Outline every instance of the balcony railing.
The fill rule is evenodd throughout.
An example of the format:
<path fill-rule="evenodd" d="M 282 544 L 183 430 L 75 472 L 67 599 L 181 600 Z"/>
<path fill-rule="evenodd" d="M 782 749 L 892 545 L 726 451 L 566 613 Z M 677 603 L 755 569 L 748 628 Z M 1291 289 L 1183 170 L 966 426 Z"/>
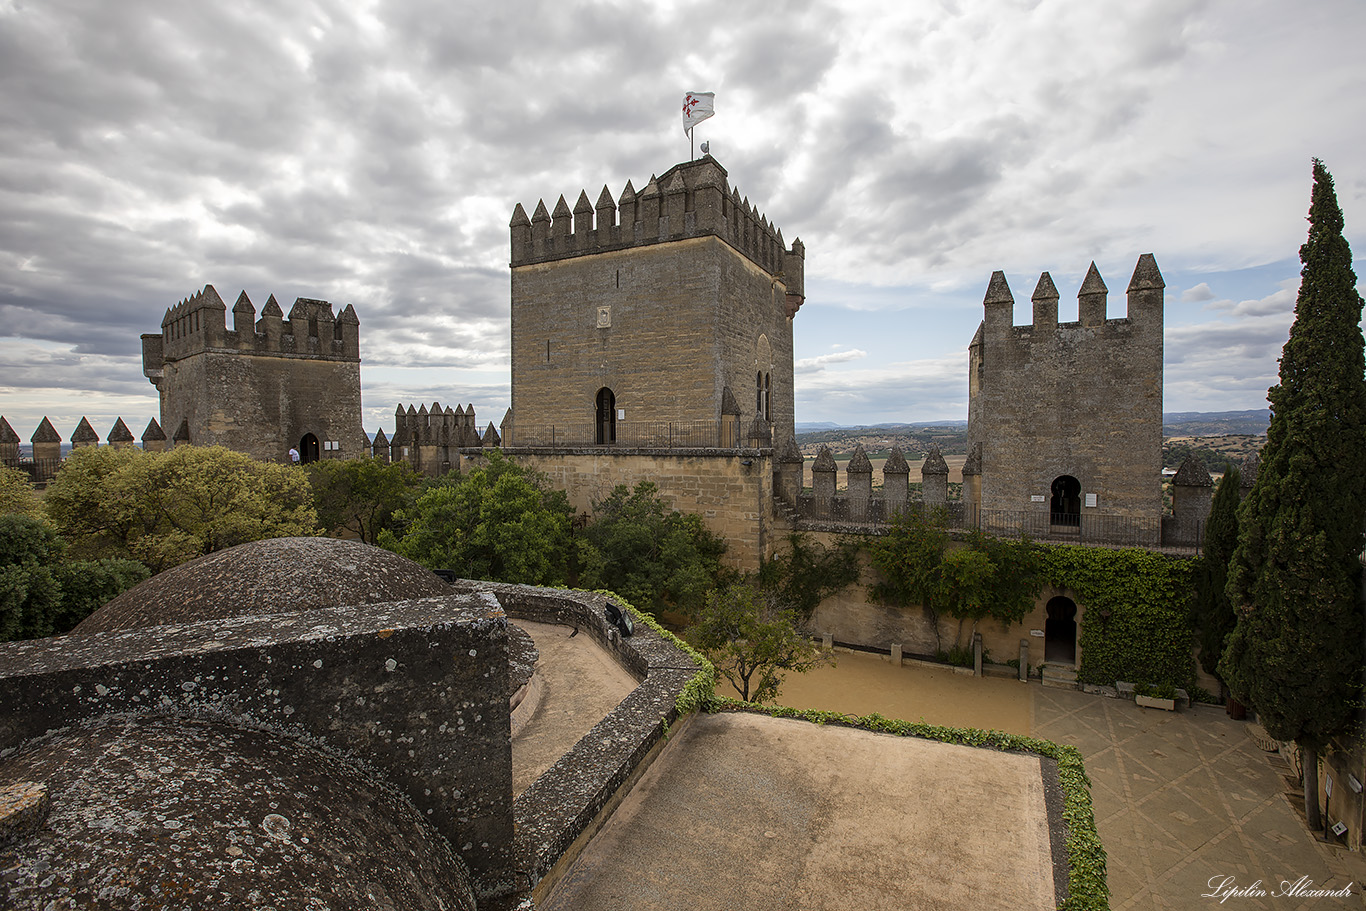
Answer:
<path fill-rule="evenodd" d="M 1053 514 L 1048 512 L 982 509 L 951 501 L 944 506 L 948 528 L 976 528 L 995 536 L 1012 537 L 1023 535 L 1040 541 L 1100 544 L 1111 546 L 1190 548 L 1198 551 L 1202 543 L 1204 522 L 1175 522 L 1169 517 L 1140 517 L 1097 513 L 1086 509 L 1079 514 Z M 795 503 L 798 520 L 874 526 L 892 523 L 898 510 L 882 498 L 818 497 L 803 493 Z M 925 510 L 925 503 L 914 500 L 899 509 Z"/>
<path fill-rule="evenodd" d="M 510 447 L 541 447 L 572 448 L 602 446 L 669 449 L 678 448 L 736 448 L 744 444 L 744 439 L 723 441 L 722 425 L 714 420 L 692 421 L 619 421 L 601 428 L 594 424 L 514 425 L 504 445 Z"/>

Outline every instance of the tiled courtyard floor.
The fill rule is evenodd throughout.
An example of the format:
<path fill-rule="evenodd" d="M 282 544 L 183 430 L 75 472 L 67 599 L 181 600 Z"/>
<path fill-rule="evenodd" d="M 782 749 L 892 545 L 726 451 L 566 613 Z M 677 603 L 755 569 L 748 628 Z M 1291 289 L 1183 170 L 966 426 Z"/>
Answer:
<path fill-rule="evenodd" d="M 1366 858 L 1320 844 L 1308 833 L 1287 796 L 1283 761 L 1258 749 L 1243 723 L 1230 720 L 1219 707 L 1198 706 L 1176 713 L 1139 708 L 1131 702 L 1029 684 L 1034 698 L 1033 735 L 1079 747 L 1092 783 L 1092 797 L 1098 829 L 1107 850 L 1112 909 L 1192 909 L 1219 905 L 1219 899 L 1207 897 L 1211 884 L 1232 876 L 1231 884 L 1242 887 L 1260 882 L 1267 897 L 1230 898 L 1221 906 L 1242 909 L 1362 909 Z M 1293 883 L 1302 877 L 1313 880 L 1316 888 L 1339 888 L 1353 883 L 1351 899 L 1277 897 L 1283 879 Z"/>

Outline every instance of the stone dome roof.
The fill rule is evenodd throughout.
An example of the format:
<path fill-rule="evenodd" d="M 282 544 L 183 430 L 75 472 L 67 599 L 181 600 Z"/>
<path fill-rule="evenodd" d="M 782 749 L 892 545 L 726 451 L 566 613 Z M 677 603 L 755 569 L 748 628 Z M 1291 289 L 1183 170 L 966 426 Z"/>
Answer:
<path fill-rule="evenodd" d="M 297 537 L 252 542 L 201 557 L 160 573 L 116 597 L 81 622 L 72 632 L 81 634 L 339 606 L 383 603 L 452 594 L 451 587 L 417 563 L 382 549 L 357 542 L 329 538 Z"/>
<path fill-rule="evenodd" d="M 307 908 L 322 898 L 333 911 L 371 909 L 475 909 L 468 871 L 446 842 L 405 798 L 348 761 L 286 736 L 224 722 L 141 715 L 110 715 L 37 739 L 0 762 L 0 779 L 45 788 L 50 804 L 41 825 L 30 825 L 0 851 L 10 907 L 24 911 L 58 906 L 103 909 L 138 907 Z"/>

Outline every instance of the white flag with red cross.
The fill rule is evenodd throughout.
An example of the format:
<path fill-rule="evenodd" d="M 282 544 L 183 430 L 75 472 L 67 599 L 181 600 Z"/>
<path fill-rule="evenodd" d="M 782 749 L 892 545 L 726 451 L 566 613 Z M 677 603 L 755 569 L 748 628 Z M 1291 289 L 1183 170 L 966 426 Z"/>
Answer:
<path fill-rule="evenodd" d="M 686 92 L 682 107 L 683 126 L 685 134 L 689 134 L 694 126 L 704 120 L 714 115 L 714 102 L 715 92 Z"/>

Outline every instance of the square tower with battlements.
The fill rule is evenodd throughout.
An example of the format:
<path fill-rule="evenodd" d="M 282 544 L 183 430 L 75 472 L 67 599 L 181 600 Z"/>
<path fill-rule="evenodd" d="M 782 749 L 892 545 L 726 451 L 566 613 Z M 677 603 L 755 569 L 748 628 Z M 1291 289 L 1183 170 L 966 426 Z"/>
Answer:
<path fill-rule="evenodd" d="M 1155 545 L 1160 537 L 1162 437 L 1164 281 L 1152 254 L 1140 256 L 1127 290 L 1127 316 L 1107 317 L 1107 288 L 1093 262 L 1080 288 L 1076 322 L 1058 322 L 1058 291 L 1045 271 L 1032 295 L 1033 320 L 1031 325 L 1013 326 L 1014 298 L 1002 272 L 993 273 L 984 301 L 985 317 L 970 345 L 968 459 L 964 469 L 964 505 L 980 511 L 983 523 L 991 524 L 993 513 L 1036 515 L 1040 531 L 1058 532 L 1070 527 L 1085 535 L 1088 522 L 1121 521 L 1144 528 Z"/>
<path fill-rule="evenodd" d="M 530 219 L 519 203 L 511 220 L 512 411 L 504 425 L 505 445 L 678 445 L 679 440 L 701 447 L 771 446 L 794 434 L 792 319 L 803 300 L 803 246 L 798 239 L 788 249 L 780 232 L 728 183 L 726 169 L 708 156 L 675 166 L 637 192 L 629 181 L 615 202 L 605 186 L 594 204 L 583 191 L 572 210 L 562 195 L 552 213 L 540 201 Z"/>
<path fill-rule="evenodd" d="M 144 373 L 160 393 L 161 425 L 176 444 L 219 445 L 265 460 L 287 461 L 293 448 L 305 462 L 323 458 L 356 458 L 369 452 L 361 421 L 359 321 L 350 304 L 337 316 L 328 301 L 297 298 L 287 318 L 272 294 L 256 320 L 256 309 L 243 291 L 233 307 L 233 329 L 226 329 L 226 306 L 212 285 L 206 285 L 202 291 L 166 310 L 160 334 L 142 335 Z"/>

